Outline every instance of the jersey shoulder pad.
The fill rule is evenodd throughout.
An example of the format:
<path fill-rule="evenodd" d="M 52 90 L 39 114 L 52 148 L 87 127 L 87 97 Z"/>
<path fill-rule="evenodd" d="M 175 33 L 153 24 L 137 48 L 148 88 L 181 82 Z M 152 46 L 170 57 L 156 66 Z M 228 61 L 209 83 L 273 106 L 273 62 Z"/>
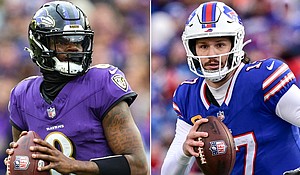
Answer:
<path fill-rule="evenodd" d="M 105 72 L 116 73 L 118 69 L 118 68 L 112 65 L 108 64 L 96 64 L 98 65 L 91 66 L 88 70 L 88 72 Z"/>
<path fill-rule="evenodd" d="M 257 72 L 261 72 L 263 71 L 268 72 L 272 72 L 281 65 L 285 63 L 280 60 L 272 58 L 268 58 L 270 59 L 266 59 L 255 61 L 251 63 L 245 65 L 245 71 L 248 72 L 253 72 L 253 71 L 257 73 Z"/>
<path fill-rule="evenodd" d="M 277 100 L 278 99 L 296 82 L 295 77 L 291 70 L 289 68 L 287 64 L 280 60 L 271 58 L 265 60 L 257 61 L 251 64 L 247 65 L 245 71 L 253 75 L 251 76 L 247 76 L 250 80 L 259 84 L 260 84 L 260 89 L 262 89 L 264 94 L 264 101 L 268 101 L 271 97 L 276 95 Z"/>
<path fill-rule="evenodd" d="M 174 97 L 175 95 L 177 96 L 181 96 L 186 97 L 186 96 L 188 92 L 189 91 L 197 87 L 199 83 L 203 81 L 203 78 L 199 77 L 191 80 L 186 80 L 184 81 L 179 85 L 174 93 Z"/>
<path fill-rule="evenodd" d="M 292 74 L 292 73 L 287 64 L 280 60 L 272 58 L 268 59 L 252 62 L 254 63 L 247 64 L 245 65 L 245 69 L 244 69 L 247 73 L 248 74 L 254 74 L 250 77 L 252 77 L 259 81 L 264 81 L 268 79 L 275 79 L 286 75 L 290 73 Z"/>
<path fill-rule="evenodd" d="M 19 94 L 25 91 L 37 83 L 41 81 L 42 81 L 42 77 L 40 76 L 31 76 L 29 77 L 28 77 L 19 82 L 13 89 L 13 90 L 15 94 Z"/>
<path fill-rule="evenodd" d="M 99 65 L 92 66 L 88 71 L 86 77 L 88 77 L 88 79 L 92 80 L 97 83 L 101 86 L 111 87 L 116 86 L 120 89 L 124 91 L 124 92 L 128 92 L 130 89 L 130 87 L 125 77 L 125 75 L 119 68 L 112 65 L 106 64 L 97 64 Z"/>
<path fill-rule="evenodd" d="M 109 64 L 98 64 L 89 68 L 87 73 L 86 73 L 88 77 L 91 77 L 93 79 L 106 78 L 111 77 L 116 74 L 120 74 L 120 75 L 124 76 L 124 74 L 121 70 L 114 66 Z"/>

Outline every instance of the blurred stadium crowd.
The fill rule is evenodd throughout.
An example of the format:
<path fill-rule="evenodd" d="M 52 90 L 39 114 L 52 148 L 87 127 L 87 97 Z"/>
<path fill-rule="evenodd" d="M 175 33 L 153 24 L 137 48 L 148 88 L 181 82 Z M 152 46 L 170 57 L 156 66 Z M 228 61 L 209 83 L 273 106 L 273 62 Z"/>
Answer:
<path fill-rule="evenodd" d="M 81 8 L 86 13 L 95 32 L 94 43 L 93 65 L 100 63 L 108 63 L 119 67 L 125 74 L 128 81 L 133 89 L 139 94 L 131 109 L 134 118 L 141 132 L 148 155 L 150 148 L 150 78 L 150 49 L 150 30 L 149 26 L 150 20 L 150 2 L 147 0 L 69 0 Z M 26 77 L 39 74 L 39 69 L 31 60 L 28 53 L 24 51 L 24 47 L 28 47 L 27 34 L 28 25 L 35 11 L 43 4 L 50 0 L 32 0 L 28 1 L 20 0 L 0 0 L 0 89 L 1 87 L 0 96 L 0 174 L 3 175 L 6 168 L 3 161 L 6 156 L 5 151 L 9 144 L 12 140 L 7 107 L 9 99 L 10 90 L 20 81 Z"/>
<path fill-rule="evenodd" d="M 196 78 L 189 70 L 186 60 L 186 54 L 181 39 L 181 35 L 186 21 L 190 13 L 202 2 L 208 1 L 200 0 L 196 1 L 190 0 L 154 0 L 151 4 L 151 103 L 151 167 L 152 175 L 159 175 L 161 166 L 169 146 L 174 136 L 176 119 L 176 115 L 172 107 L 172 96 L 175 89 L 183 80 Z M 244 48 L 248 56 L 253 61 L 272 57 L 284 60 L 291 68 L 298 80 L 298 86 L 300 83 L 300 12 L 300 0 L 219 0 L 233 7 L 240 16 L 244 24 L 246 33 L 246 40 L 250 39 L 253 41 Z M 194 164 L 192 174 L 199 174 L 198 168 Z"/>

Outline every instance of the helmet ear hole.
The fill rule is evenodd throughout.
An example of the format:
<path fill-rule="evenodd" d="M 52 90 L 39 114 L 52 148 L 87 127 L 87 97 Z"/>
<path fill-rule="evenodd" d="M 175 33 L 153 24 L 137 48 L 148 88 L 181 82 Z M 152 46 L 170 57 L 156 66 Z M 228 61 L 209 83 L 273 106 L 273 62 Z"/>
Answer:
<path fill-rule="evenodd" d="M 194 56 L 197 56 L 196 49 L 196 43 L 197 39 L 190 39 L 188 43 L 190 51 L 191 51 Z M 200 68 L 200 62 L 194 58 L 192 58 L 193 65 L 196 70 L 199 68 Z"/>
<path fill-rule="evenodd" d="M 196 69 L 200 68 L 200 62 L 196 60 L 194 58 L 192 59 L 194 64 L 195 68 Z"/>
<path fill-rule="evenodd" d="M 237 43 L 237 41 L 235 41 L 235 37 L 233 36 L 230 37 L 231 45 L 231 51 L 233 48 Z"/>
<path fill-rule="evenodd" d="M 196 39 L 190 39 L 188 43 L 190 51 L 191 51 L 194 56 L 197 56 L 196 49 Z"/>

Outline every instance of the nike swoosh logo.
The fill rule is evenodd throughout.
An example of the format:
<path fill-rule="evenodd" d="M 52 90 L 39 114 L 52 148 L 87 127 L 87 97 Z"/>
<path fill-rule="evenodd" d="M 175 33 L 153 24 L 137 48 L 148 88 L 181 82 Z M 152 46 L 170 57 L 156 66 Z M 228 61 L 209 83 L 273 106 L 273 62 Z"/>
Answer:
<path fill-rule="evenodd" d="M 118 68 L 116 68 L 112 70 L 109 70 L 110 74 L 115 74 L 117 72 Z"/>
<path fill-rule="evenodd" d="M 272 70 L 274 66 L 274 61 L 271 63 L 272 64 L 266 67 L 268 70 Z"/>

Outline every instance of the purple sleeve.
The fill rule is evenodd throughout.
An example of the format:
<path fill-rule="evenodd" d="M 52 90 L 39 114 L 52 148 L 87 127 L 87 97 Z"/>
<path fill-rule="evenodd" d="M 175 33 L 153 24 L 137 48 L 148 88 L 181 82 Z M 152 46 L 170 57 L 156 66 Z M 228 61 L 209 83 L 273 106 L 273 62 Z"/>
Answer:
<path fill-rule="evenodd" d="M 94 74 L 92 71 L 91 73 L 98 77 L 100 72 L 101 74 L 101 81 L 97 81 L 97 82 L 96 86 L 101 87 L 103 88 L 99 91 L 99 92 L 95 94 L 96 105 L 101 107 L 101 110 L 99 110 L 100 114 L 100 120 L 102 120 L 109 110 L 122 101 L 126 101 L 129 105 L 133 102 L 137 95 L 131 88 L 125 77 L 124 73 L 117 68 L 118 67 L 111 66 L 110 67 L 106 69 L 102 69 L 98 72 L 100 70 L 94 70 Z"/>
<path fill-rule="evenodd" d="M 20 108 L 19 110 L 17 101 L 18 102 L 17 98 L 18 96 L 16 95 L 17 91 L 16 89 L 19 87 L 15 87 L 12 91 L 10 97 L 9 105 L 8 107 L 10 114 L 10 120 L 11 124 L 19 130 L 21 131 L 25 130 L 29 130 L 28 129 L 26 122 L 23 119 L 21 115 Z"/>

